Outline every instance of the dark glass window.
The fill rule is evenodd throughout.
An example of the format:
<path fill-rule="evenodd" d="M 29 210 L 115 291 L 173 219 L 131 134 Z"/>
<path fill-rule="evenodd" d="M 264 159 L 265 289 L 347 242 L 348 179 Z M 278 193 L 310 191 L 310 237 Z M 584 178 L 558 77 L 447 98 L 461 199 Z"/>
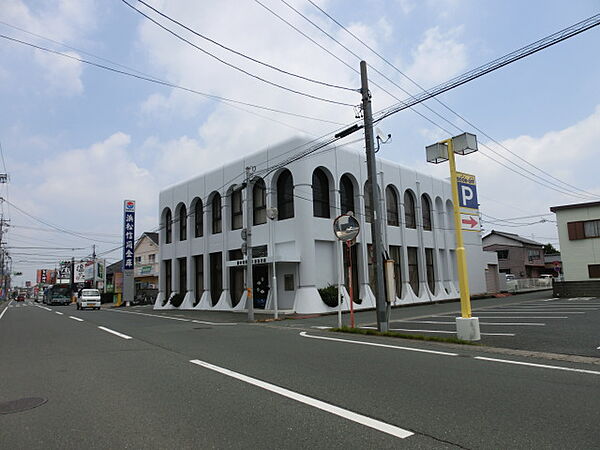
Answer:
<path fill-rule="evenodd" d="M 392 186 L 388 186 L 386 189 L 386 197 L 387 219 L 387 224 L 391 226 L 399 226 L 399 222 L 398 201 L 397 194 Z"/>
<path fill-rule="evenodd" d="M 350 211 L 357 213 L 354 205 L 354 189 L 353 184 L 350 178 L 346 175 L 343 175 L 340 181 L 340 196 L 341 210 L 341 214 L 344 214 Z"/>
<path fill-rule="evenodd" d="M 195 295 L 194 297 L 195 301 L 194 305 L 198 304 L 200 301 L 204 291 L 204 266 L 203 255 L 194 255 L 195 277 Z"/>
<path fill-rule="evenodd" d="M 426 248 L 425 251 L 426 266 L 427 282 L 430 290 L 432 294 L 435 294 L 435 283 L 434 260 L 434 254 L 432 248 Z"/>
<path fill-rule="evenodd" d="M 203 207 L 202 200 L 198 198 L 194 205 L 194 237 L 203 237 Z"/>
<path fill-rule="evenodd" d="M 405 220 L 406 228 L 411 228 L 416 229 L 416 222 L 415 201 L 414 196 L 411 191 L 407 190 L 404 195 Z"/>
<path fill-rule="evenodd" d="M 187 239 L 187 211 L 185 205 L 181 204 L 181 205 L 179 209 L 179 218 L 178 216 L 179 224 L 179 240 L 182 241 Z"/>
<path fill-rule="evenodd" d="M 317 168 L 314 171 L 312 177 L 313 201 L 313 214 L 315 217 L 330 218 L 329 184 L 327 176 L 323 170 Z"/>
<path fill-rule="evenodd" d="M 374 216 L 373 206 L 371 201 L 372 197 L 372 191 L 371 184 L 368 180 L 365 184 L 364 189 L 365 216 L 366 222 L 371 223 L 373 222 Z"/>
<path fill-rule="evenodd" d="M 165 243 L 168 244 L 172 242 L 172 217 L 171 210 L 167 209 L 165 216 Z"/>
<path fill-rule="evenodd" d="M 422 195 L 421 198 L 422 209 L 423 229 L 430 231 L 432 230 L 432 218 L 431 203 L 429 199 L 426 195 Z"/>
<path fill-rule="evenodd" d="M 498 259 L 500 260 L 504 260 L 508 259 L 508 255 L 509 251 L 508 249 L 504 249 L 502 250 L 498 250 L 496 251 Z"/>
<path fill-rule="evenodd" d="M 407 247 L 408 264 L 409 274 L 409 283 L 415 295 L 419 296 L 419 278 L 418 255 L 418 247 Z"/>
<path fill-rule="evenodd" d="M 172 290 L 172 271 L 171 260 L 163 260 L 165 277 L 164 283 L 165 303 L 169 300 Z"/>
<path fill-rule="evenodd" d="M 266 215 L 266 187 L 264 181 L 260 179 L 254 183 L 253 190 L 253 225 L 258 225 L 266 223 L 267 218 Z"/>
<path fill-rule="evenodd" d="M 212 221 L 212 234 L 216 234 L 221 233 L 222 229 L 222 216 L 221 201 L 221 197 L 219 193 L 215 193 L 213 197 L 211 205 Z"/>
<path fill-rule="evenodd" d="M 222 252 L 216 252 L 214 253 L 210 253 L 210 289 L 212 304 L 213 306 L 217 304 L 220 297 L 223 289 L 222 278 Z"/>
<path fill-rule="evenodd" d="M 289 170 L 284 170 L 279 176 L 277 180 L 277 198 L 278 220 L 284 220 L 294 217 L 294 190 L 292 174 Z"/>
<path fill-rule="evenodd" d="M 242 199 L 242 190 L 236 190 L 231 193 L 231 229 L 234 230 L 241 229 L 243 225 Z"/>
<path fill-rule="evenodd" d="M 178 258 L 179 272 L 179 294 L 183 296 L 187 293 L 187 267 L 186 258 Z"/>
<path fill-rule="evenodd" d="M 402 296 L 402 285 L 401 268 L 401 264 L 402 254 L 400 246 L 390 246 L 389 249 L 390 258 L 394 261 L 394 272 L 396 295 L 400 299 Z"/>

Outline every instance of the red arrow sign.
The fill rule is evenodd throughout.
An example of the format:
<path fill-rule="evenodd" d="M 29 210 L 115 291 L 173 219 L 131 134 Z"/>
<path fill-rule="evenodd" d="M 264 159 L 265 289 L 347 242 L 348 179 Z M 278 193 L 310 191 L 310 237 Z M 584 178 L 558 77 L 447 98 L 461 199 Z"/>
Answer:
<path fill-rule="evenodd" d="M 473 228 L 478 225 L 478 221 L 476 220 L 471 216 L 469 219 L 469 220 L 462 219 L 462 223 L 468 225 L 470 225 L 471 228 Z"/>

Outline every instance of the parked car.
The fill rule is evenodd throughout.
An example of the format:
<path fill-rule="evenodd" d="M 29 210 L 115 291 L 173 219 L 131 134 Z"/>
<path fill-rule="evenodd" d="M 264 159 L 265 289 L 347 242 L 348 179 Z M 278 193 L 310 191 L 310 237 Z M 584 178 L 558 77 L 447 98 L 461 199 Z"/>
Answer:
<path fill-rule="evenodd" d="M 79 310 L 87 308 L 100 309 L 101 305 L 101 298 L 100 293 L 98 289 L 83 289 L 78 293 L 77 302 L 77 309 Z"/>

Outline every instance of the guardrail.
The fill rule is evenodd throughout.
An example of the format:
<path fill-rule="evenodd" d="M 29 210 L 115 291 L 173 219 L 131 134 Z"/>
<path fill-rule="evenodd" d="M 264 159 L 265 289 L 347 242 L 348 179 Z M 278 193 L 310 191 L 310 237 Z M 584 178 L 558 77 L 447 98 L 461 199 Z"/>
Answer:
<path fill-rule="evenodd" d="M 526 278 L 522 279 L 507 280 L 507 290 L 510 292 L 517 292 L 530 291 L 550 289 L 552 288 L 552 278 Z"/>

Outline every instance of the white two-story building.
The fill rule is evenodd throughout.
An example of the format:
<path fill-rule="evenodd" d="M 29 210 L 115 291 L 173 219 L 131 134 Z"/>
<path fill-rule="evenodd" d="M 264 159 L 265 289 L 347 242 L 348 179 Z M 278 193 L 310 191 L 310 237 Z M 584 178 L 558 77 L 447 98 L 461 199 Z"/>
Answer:
<path fill-rule="evenodd" d="M 370 201 L 365 154 L 343 146 L 327 147 L 298 160 L 285 164 L 287 158 L 308 147 L 305 140 L 293 139 L 163 190 L 159 197 L 160 228 L 160 283 L 155 308 L 172 308 L 218 310 L 246 310 L 241 232 L 249 220 L 252 226 L 254 300 L 257 307 L 273 308 L 273 269 L 275 273 L 279 309 L 301 313 L 332 312 L 336 305 L 323 299 L 318 289 L 338 284 L 340 270 L 343 274 L 343 308 L 349 309 L 348 268 L 351 261 L 355 303 L 357 309 L 374 307 L 371 226 L 373 211 Z M 458 291 L 451 189 L 448 182 L 378 158 L 377 165 L 385 223 L 383 231 L 385 249 L 395 262 L 396 304 L 426 302 L 458 297 Z M 482 251 L 481 234 L 464 232 L 468 259 L 471 294 L 486 293 L 485 270 L 491 257 Z M 352 210 L 361 225 L 361 230 L 349 257 L 334 236 L 332 226 L 335 217 Z M 247 189 L 235 189 L 243 182 L 247 165 L 256 169 L 251 197 L 252 217 L 246 215 Z"/>

